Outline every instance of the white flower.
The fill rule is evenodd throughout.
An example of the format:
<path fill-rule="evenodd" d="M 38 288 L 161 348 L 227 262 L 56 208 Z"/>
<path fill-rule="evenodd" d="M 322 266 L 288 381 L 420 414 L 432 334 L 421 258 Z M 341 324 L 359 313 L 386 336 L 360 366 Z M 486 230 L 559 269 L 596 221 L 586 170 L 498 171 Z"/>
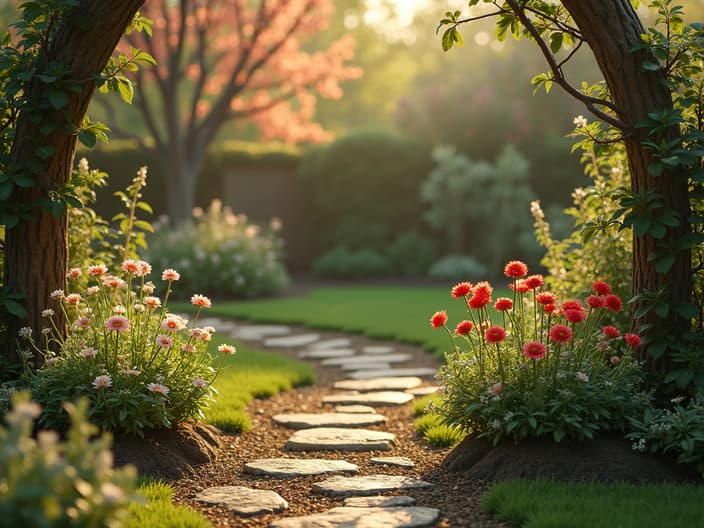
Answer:
<path fill-rule="evenodd" d="M 108 375 L 100 375 L 95 378 L 92 384 L 95 389 L 107 388 L 112 386 L 112 378 Z"/>
<path fill-rule="evenodd" d="M 192 382 L 193 386 L 197 388 L 203 389 L 207 388 L 208 384 L 206 381 L 200 378 L 196 378 L 192 380 Z"/>
<path fill-rule="evenodd" d="M 18 332 L 18 336 L 22 338 L 29 339 L 32 335 L 32 331 L 31 327 L 26 326 L 21 328 L 20 328 Z"/>
<path fill-rule="evenodd" d="M 575 377 L 577 380 L 585 383 L 589 381 L 589 378 L 585 373 L 581 372 L 577 372 L 575 376 Z"/>
<path fill-rule="evenodd" d="M 55 312 L 51 309 L 46 309 L 41 312 L 41 316 L 44 318 L 49 318 L 53 316 L 54 316 Z"/>
<path fill-rule="evenodd" d="M 44 335 L 47 335 L 51 333 L 52 331 L 52 329 L 48 327 L 41 329 L 41 333 Z"/>
<path fill-rule="evenodd" d="M 582 115 L 577 115 L 573 120 L 573 124 L 578 127 L 583 127 L 587 126 L 588 122 L 588 120 Z"/>
<path fill-rule="evenodd" d="M 165 396 L 170 392 L 170 388 L 166 386 L 158 383 L 151 383 L 147 385 L 148 390 L 152 392 L 161 394 Z"/>
<path fill-rule="evenodd" d="M 64 297 L 64 291 L 60 289 L 59 289 L 52 291 L 49 296 L 52 299 L 60 299 Z"/>
<path fill-rule="evenodd" d="M 131 368 L 133 369 L 127 369 L 125 372 L 127 375 L 135 377 L 140 375 L 141 373 L 142 372 L 135 367 Z"/>
<path fill-rule="evenodd" d="M 91 347 L 84 348 L 86 349 L 81 350 L 80 354 L 85 358 L 91 358 L 96 356 L 97 355 L 97 351 L 95 348 Z"/>

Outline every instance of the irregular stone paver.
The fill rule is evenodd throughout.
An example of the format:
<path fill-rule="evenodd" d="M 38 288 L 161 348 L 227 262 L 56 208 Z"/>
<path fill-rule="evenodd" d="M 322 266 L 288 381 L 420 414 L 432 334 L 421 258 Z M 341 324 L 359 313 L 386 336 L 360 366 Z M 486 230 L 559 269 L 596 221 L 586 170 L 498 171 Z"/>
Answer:
<path fill-rule="evenodd" d="M 285 426 L 294 429 L 302 429 L 318 427 L 357 427 L 381 424 L 386 422 L 386 418 L 380 414 L 372 413 L 365 414 L 355 413 L 317 413 L 313 414 L 303 413 L 298 413 L 294 414 L 283 414 L 275 415 L 272 419 L 276 424 Z"/>
<path fill-rule="evenodd" d="M 309 346 L 312 349 L 324 349 L 343 348 L 347 348 L 351 346 L 351 340 L 346 338 L 334 338 L 317 342 Z"/>
<path fill-rule="evenodd" d="M 270 458 L 272 459 L 262 459 L 251 462 L 244 465 L 244 472 L 251 474 L 282 478 L 293 478 L 303 476 L 312 476 L 336 472 L 355 473 L 358 469 L 357 465 L 342 460 L 312 459 Z"/>
<path fill-rule="evenodd" d="M 369 346 L 364 346 L 362 349 L 363 353 L 368 354 L 388 354 L 394 352 L 395 347 L 387 345 L 371 345 Z"/>
<path fill-rule="evenodd" d="M 413 395 L 402 392 L 394 391 L 380 391 L 376 392 L 369 392 L 361 394 L 338 394 L 325 396 L 322 403 L 343 404 L 363 404 L 372 406 L 389 405 L 400 405 L 409 402 L 414 398 Z"/>
<path fill-rule="evenodd" d="M 331 349 L 323 348 L 321 349 L 309 349 L 298 354 L 298 357 L 304 359 L 325 359 L 334 358 L 351 357 L 355 355 L 355 350 L 351 348 L 333 348 Z"/>
<path fill-rule="evenodd" d="M 350 507 L 358 507 L 362 508 L 377 507 L 387 508 L 392 507 L 411 506 L 415 504 L 416 500 L 412 497 L 404 495 L 400 495 L 398 496 L 379 496 L 357 497 L 349 497 L 344 499 L 343 506 Z"/>
<path fill-rule="evenodd" d="M 209 504 L 223 505 L 233 512 L 243 517 L 247 517 L 271 513 L 275 513 L 283 511 L 288 508 L 288 503 L 279 495 L 272 491 L 255 489 L 239 486 L 220 486 L 206 489 L 196 495 L 195 500 Z"/>
<path fill-rule="evenodd" d="M 330 366 L 339 365 L 345 363 L 377 363 L 381 362 L 386 363 L 397 363 L 407 361 L 413 358 L 412 354 L 402 353 L 398 353 L 394 354 L 379 355 L 369 354 L 363 354 L 355 356 L 351 358 L 332 358 L 323 360 L 321 364 Z"/>
<path fill-rule="evenodd" d="M 439 391 L 442 388 L 439 386 L 434 385 L 430 386 L 420 387 L 404 390 L 408 393 L 417 396 L 423 396 L 433 394 Z"/>
<path fill-rule="evenodd" d="M 298 430 L 286 442 L 285 449 L 293 451 L 325 451 L 329 450 L 356 451 L 389 450 L 396 442 L 396 437 L 392 433 L 363 429 L 353 429 L 325 427 Z"/>
<path fill-rule="evenodd" d="M 296 335 L 279 337 L 273 337 L 265 340 L 263 345 L 271 347 L 292 348 L 306 346 L 318 341 L 320 337 L 319 334 L 300 334 Z"/>
<path fill-rule="evenodd" d="M 364 369 L 386 369 L 391 368 L 391 364 L 383 362 L 373 362 L 369 363 L 343 363 L 337 367 L 347 371 L 356 371 Z"/>
<path fill-rule="evenodd" d="M 409 507 L 387 508 L 371 508 L 337 507 L 322 513 L 299 517 L 290 517 L 277 520 L 270 524 L 268 528 L 418 528 L 434 526 L 439 519 L 440 513 L 438 509 L 423 507 L 413 506 Z"/>
<path fill-rule="evenodd" d="M 366 379 L 380 377 L 400 377 L 407 376 L 430 377 L 434 377 L 437 373 L 437 369 L 417 367 L 415 368 L 399 368 L 372 370 L 362 370 L 349 374 L 349 377 L 353 379 Z"/>
<path fill-rule="evenodd" d="M 422 385 L 422 380 L 417 377 L 384 377 L 380 378 L 373 378 L 365 380 L 343 380 L 334 383 L 334 388 L 341 390 L 352 390 L 362 392 L 386 390 L 405 390 L 410 393 L 412 392 L 406 389 L 413 389 Z"/>
<path fill-rule="evenodd" d="M 361 405 L 339 405 L 334 408 L 335 412 L 344 413 L 349 413 L 372 414 L 376 412 L 376 411 L 373 407 Z"/>
<path fill-rule="evenodd" d="M 320 482 L 313 484 L 312 490 L 314 492 L 330 496 L 354 496 L 375 495 L 396 490 L 427 488 L 433 486 L 429 482 L 405 476 L 376 474 L 372 475 L 348 477 L 342 476 L 334 476 Z"/>
<path fill-rule="evenodd" d="M 411 468 L 415 467 L 415 464 L 410 458 L 401 456 L 397 456 L 395 457 L 374 457 L 370 458 L 370 463 L 374 465 L 386 465 L 402 467 L 407 468 Z"/>

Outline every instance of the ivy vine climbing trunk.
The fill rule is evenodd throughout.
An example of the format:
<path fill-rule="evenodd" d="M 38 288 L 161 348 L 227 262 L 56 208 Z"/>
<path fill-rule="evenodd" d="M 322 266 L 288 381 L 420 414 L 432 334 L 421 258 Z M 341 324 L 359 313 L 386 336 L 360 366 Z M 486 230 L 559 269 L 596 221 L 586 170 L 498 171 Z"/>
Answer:
<path fill-rule="evenodd" d="M 82 0 L 68 15 L 57 21 L 57 31 L 42 53 L 37 65 L 37 75 L 51 62 L 61 63 L 74 79 L 81 79 L 82 90 L 78 93 L 67 91 L 68 105 L 59 110 L 43 113 L 40 119 L 29 110 L 47 96 L 47 90 L 57 87 L 40 80 L 36 75 L 26 84 L 25 93 L 29 94 L 27 108 L 23 109 L 16 126 L 16 135 L 11 151 L 11 167 L 25 167 L 36 158 L 36 148 L 50 146 L 53 153 L 42 161 L 42 167 L 34 174 L 35 186 L 19 191 L 15 197 L 23 203 L 35 203 L 49 192 L 65 184 L 71 173 L 75 154 L 77 138 L 73 132 L 82 122 L 95 89 L 93 78 L 103 70 L 120 39 L 144 0 L 123 0 L 119 2 L 107 2 L 103 0 Z M 57 218 L 38 208 L 34 212 L 37 220 L 23 223 L 6 232 L 4 282 L 13 291 L 25 294 L 26 320 L 8 319 L 8 337 L 4 354 L 11 361 L 16 360 L 15 337 L 19 328 L 23 326 L 32 327 L 36 341 L 41 339 L 41 328 L 48 325 L 47 320 L 42 318 L 42 310 L 48 307 L 49 295 L 53 290 L 65 288 L 68 257 L 67 229 L 68 221 L 66 216 Z M 59 124 L 62 131 L 49 134 L 42 134 L 41 125 L 46 122 Z M 60 310 L 55 309 L 57 326 L 65 331 L 65 321 Z"/>
<path fill-rule="evenodd" d="M 641 36 L 645 31 L 629 0 L 615 0 L 608 2 L 600 0 L 562 0 L 590 47 L 603 74 L 614 102 L 621 112 L 620 120 L 633 125 L 646 120 L 648 112 L 671 109 L 673 105 L 671 93 L 665 83 L 662 71 L 645 71 L 643 62 L 653 60 L 646 50 L 632 51 L 636 45 L 641 43 Z M 653 156 L 642 144 L 647 132 L 642 128 L 635 128 L 625 139 L 631 177 L 632 190 L 638 192 L 653 188 L 662 198 L 664 207 L 676 211 L 680 224 L 670 229 L 667 235 L 669 242 L 678 240 L 690 230 L 689 217 L 690 210 L 687 177 L 681 173 L 664 171 L 659 177 L 652 177 L 647 170 Z M 637 293 L 644 289 L 656 291 L 665 285 L 669 288 L 669 303 L 686 303 L 690 301 L 692 281 L 691 276 L 691 255 L 689 250 L 681 250 L 676 254 L 674 264 L 667 273 L 658 273 L 655 260 L 649 260 L 655 250 L 655 241 L 651 235 L 647 235 L 633 239 L 633 292 Z M 651 325 L 655 335 L 665 335 L 665 329 L 687 328 L 689 323 L 671 310 L 667 318 L 661 320 L 652 311 L 634 323 L 638 326 Z M 640 352 L 649 372 L 666 372 L 669 366 L 666 354 L 655 359 L 644 351 Z M 675 126 L 665 131 L 660 139 L 671 140 L 680 134 Z"/>

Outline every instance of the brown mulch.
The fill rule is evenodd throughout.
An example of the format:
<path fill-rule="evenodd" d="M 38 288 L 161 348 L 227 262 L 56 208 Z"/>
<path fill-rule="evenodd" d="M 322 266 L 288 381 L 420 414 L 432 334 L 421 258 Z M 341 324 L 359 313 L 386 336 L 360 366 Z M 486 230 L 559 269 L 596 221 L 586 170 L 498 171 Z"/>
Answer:
<path fill-rule="evenodd" d="M 415 496 L 418 505 L 441 509 L 442 518 L 439 526 L 485 528 L 505 526 L 483 512 L 479 503 L 489 480 L 542 475 L 564 480 L 623 480 L 642 482 L 694 480 L 698 477 L 668 461 L 656 460 L 632 451 L 628 442 L 615 438 L 607 438 L 597 444 L 561 445 L 559 449 L 550 441 L 525 442 L 520 445 L 504 444 L 495 449 L 484 442 L 468 439 L 454 450 L 431 448 L 415 435 L 411 405 L 380 407 L 376 411 L 388 418 L 386 424 L 368 428 L 393 432 L 399 441 L 390 451 L 355 453 L 327 452 L 287 452 L 282 449 L 292 430 L 272 424 L 272 416 L 279 413 L 332 411 L 332 406 L 322 407 L 322 397 L 333 392 L 332 384 L 346 375 L 340 370 L 317 365 L 318 382 L 315 386 L 298 388 L 267 399 L 255 400 L 247 409 L 252 419 L 251 431 L 240 434 L 217 433 L 213 428 L 192 424 L 186 425 L 185 440 L 175 440 L 164 435 L 131 444 L 116 438 L 116 460 L 137 463 L 143 473 L 174 479 L 175 499 L 200 511 L 217 527 L 263 528 L 275 519 L 325 511 L 341 504 L 341 500 L 310 493 L 312 484 L 326 477 L 279 479 L 251 476 L 243 473 L 243 465 L 256 459 L 279 457 L 343 459 L 359 466 L 359 475 L 384 473 L 410 476 L 434 483 L 432 488 L 401 493 Z M 284 513 L 245 518 L 234 515 L 225 508 L 205 505 L 194 500 L 195 494 L 209 487 L 226 485 L 274 490 L 287 500 L 289 507 Z M 439 366 L 437 359 L 418 347 L 394 343 L 398 351 L 413 353 L 415 360 L 403 366 Z M 368 460 L 375 456 L 409 456 L 417 465 L 412 469 L 373 465 Z M 352 335 L 353 345 L 357 347 L 367 344 L 388 344 Z M 324 339 L 341 336 L 333 332 L 316 332 Z M 280 350 L 281 354 L 295 357 L 299 350 Z M 426 379 L 425 384 L 434 384 L 434 380 Z"/>

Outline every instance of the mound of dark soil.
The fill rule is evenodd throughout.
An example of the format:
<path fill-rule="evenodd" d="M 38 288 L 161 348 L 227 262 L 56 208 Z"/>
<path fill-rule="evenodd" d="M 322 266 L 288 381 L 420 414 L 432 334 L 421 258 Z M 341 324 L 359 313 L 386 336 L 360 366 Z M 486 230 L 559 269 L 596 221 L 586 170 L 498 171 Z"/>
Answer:
<path fill-rule="evenodd" d="M 187 421 L 171 429 L 163 429 L 146 431 L 144 438 L 133 436 L 115 436 L 113 448 L 116 466 L 131 464 L 136 467 L 140 476 L 148 476 L 170 480 L 176 479 L 189 473 L 195 466 L 214 461 L 223 445 L 220 432 L 215 427 L 194 421 Z"/>
<path fill-rule="evenodd" d="M 556 443 L 549 437 L 527 439 L 516 444 L 511 441 L 501 442 L 494 448 L 489 441 L 469 436 L 448 455 L 443 463 L 443 469 L 452 472 L 465 472 L 468 477 L 488 481 L 499 481 L 517 478 L 536 478 L 540 477 L 564 481 L 589 481 L 612 482 L 649 483 L 671 482 L 675 483 L 692 482 L 701 483 L 702 479 L 693 469 L 664 457 L 658 457 L 634 451 L 628 441 L 616 435 L 606 435 L 585 442 L 567 441 Z"/>

